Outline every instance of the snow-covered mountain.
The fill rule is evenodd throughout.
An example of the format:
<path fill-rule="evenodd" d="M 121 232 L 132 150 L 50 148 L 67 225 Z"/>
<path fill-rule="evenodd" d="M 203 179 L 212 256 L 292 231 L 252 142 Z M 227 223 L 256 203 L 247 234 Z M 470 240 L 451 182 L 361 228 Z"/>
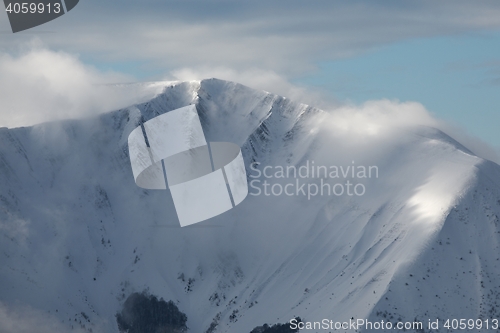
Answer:
<path fill-rule="evenodd" d="M 169 85 L 151 101 L 89 119 L 47 123 L 25 128 L 0 129 L 0 300 L 5 309 L 28 308 L 60 322 L 63 329 L 99 332 L 119 332 L 115 317 L 130 294 L 145 291 L 173 302 L 187 315 L 189 332 L 206 332 L 212 324 L 213 332 L 247 332 L 264 323 L 285 323 L 299 315 L 306 323 L 326 319 L 342 322 L 360 318 L 376 321 L 420 321 L 454 319 L 500 318 L 500 249 L 500 166 L 478 157 L 443 132 L 429 127 L 417 126 L 378 131 L 348 130 L 357 124 L 335 124 L 327 112 L 231 82 L 211 79 L 198 82 L 183 82 Z M 127 139 L 130 132 L 143 122 L 168 111 L 195 103 L 208 141 L 227 141 L 241 145 L 250 182 L 257 179 L 244 202 L 228 212 L 190 227 L 180 228 L 169 190 L 143 190 L 135 185 L 128 155 Z M 363 184 L 364 195 L 317 195 L 309 198 L 298 191 L 290 195 L 254 195 L 266 179 L 278 188 L 299 182 L 311 187 L 322 185 L 320 178 L 276 178 L 279 167 L 313 165 L 339 170 L 341 177 L 324 179 L 331 184 Z M 261 172 L 268 166 L 273 178 L 256 177 L 255 162 Z M 373 177 L 359 177 L 358 170 L 375 166 Z"/>

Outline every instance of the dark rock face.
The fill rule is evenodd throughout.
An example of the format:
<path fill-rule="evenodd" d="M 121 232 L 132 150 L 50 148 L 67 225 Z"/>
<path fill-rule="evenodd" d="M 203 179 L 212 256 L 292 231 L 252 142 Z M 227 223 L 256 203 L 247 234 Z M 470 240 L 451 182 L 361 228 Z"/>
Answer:
<path fill-rule="evenodd" d="M 264 326 L 259 326 L 253 329 L 250 333 L 294 333 L 299 332 L 299 329 L 292 329 L 290 324 L 277 324 L 270 326 L 267 324 L 262 325 Z M 301 322 L 301 321 L 300 317 L 296 317 L 297 322 Z"/>
<path fill-rule="evenodd" d="M 133 293 L 127 299 L 124 304 L 121 312 L 116 315 L 117 322 L 120 332 L 135 333 L 178 333 L 187 332 L 187 327 L 186 325 L 187 317 L 184 313 L 180 312 L 176 305 L 171 301 L 164 301 L 161 297 L 159 300 L 156 296 L 143 293 Z"/>

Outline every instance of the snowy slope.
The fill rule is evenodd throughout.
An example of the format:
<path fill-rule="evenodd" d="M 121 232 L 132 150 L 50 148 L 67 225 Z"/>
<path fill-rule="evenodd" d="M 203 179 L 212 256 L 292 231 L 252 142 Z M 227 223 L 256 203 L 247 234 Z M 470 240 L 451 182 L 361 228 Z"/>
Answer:
<path fill-rule="evenodd" d="M 145 291 L 175 302 L 188 318 L 189 332 L 205 332 L 212 322 L 217 322 L 216 332 L 247 332 L 264 323 L 287 322 L 296 315 L 309 322 L 325 318 L 341 321 L 357 318 L 404 320 L 446 318 L 494 318 L 497 310 L 499 264 L 500 166 L 477 157 L 441 131 L 421 126 L 394 130 L 392 135 L 357 136 L 333 132 L 328 113 L 266 92 L 253 90 L 235 83 L 213 79 L 172 84 L 151 101 L 90 119 L 42 124 L 28 128 L 0 129 L 0 283 L 0 300 L 6 307 L 25 305 L 61 321 L 65 328 L 117 333 L 115 316 L 129 293 Z M 328 166 L 377 165 L 380 177 L 360 180 L 367 188 L 364 196 L 279 196 L 251 195 L 235 209 L 192 227 L 180 228 L 169 192 L 144 190 L 135 186 L 128 156 L 127 136 L 142 121 L 194 102 L 197 107 L 208 141 L 228 141 L 241 145 L 251 182 L 251 162 L 272 166 L 303 165 L 309 161 Z M 284 185 L 287 179 L 272 179 Z M 315 178 L 301 181 L 318 182 Z"/>

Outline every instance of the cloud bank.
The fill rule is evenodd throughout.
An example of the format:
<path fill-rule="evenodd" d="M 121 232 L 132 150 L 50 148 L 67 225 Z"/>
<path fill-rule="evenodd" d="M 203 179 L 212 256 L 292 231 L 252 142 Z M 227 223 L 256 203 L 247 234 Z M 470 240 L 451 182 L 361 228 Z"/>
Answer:
<path fill-rule="evenodd" d="M 150 85 L 140 85 L 132 86 L 111 84 L 118 82 L 126 82 L 132 80 L 128 75 L 112 72 L 102 72 L 81 62 L 77 56 L 62 52 L 56 52 L 40 46 L 32 45 L 29 48 L 15 55 L 7 53 L 0 53 L 0 115 L 0 126 L 11 127 L 27 126 L 47 121 L 90 116 L 127 106 L 156 93 L 156 88 Z"/>
<path fill-rule="evenodd" d="M 62 17 L 39 28 L 20 34 L 3 34 L 0 43 L 0 49 L 15 48 L 20 41 L 27 40 L 35 34 L 49 47 L 87 55 L 91 58 L 110 63 L 130 61 L 145 70 L 159 71 L 163 73 L 179 68 L 196 66 L 227 67 L 241 71 L 257 67 L 266 70 L 272 70 L 288 76 L 298 75 L 315 69 L 318 62 L 337 59 L 362 53 L 387 44 L 407 39 L 427 37 L 496 28 L 500 27 L 500 3 L 491 0 L 476 2 L 461 0 L 388 2 L 384 1 L 338 1 L 324 0 L 312 1 L 288 0 L 266 1 L 262 0 L 240 1 L 219 0 L 213 1 L 193 0 L 183 1 L 169 0 L 121 1 L 118 6 L 114 0 L 90 1 L 80 2 L 77 9 Z M 0 15 L 0 29 L 8 32 L 9 28 L 6 15 Z"/>
<path fill-rule="evenodd" d="M 332 131 L 339 134 L 352 134 L 356 139 L 379 133 L 390 133 L 392 129 L 413 126 L 429 126 L 441 129 L 481 156 L 499 162 L 497 151 L 481 141 L 466 134 L 464 130 L 436 119 L 420 103 L 383 100 L 367 102 L 361 105 L 343 104 L 323 92 L 313 91 L 293 84 L 285 77 L 273 71 L 255 68 L 247 70 L 236 70 L 225 67 L 203 67 L 193 68 L 185 67 L 173 71 L 165 77 L 165 81 L 154 83 L 118 84 L 132 80 L 128 75 L 113 72 L 104 72 L 85 64 L 75 55 L 64 52 L 57 52 L 36 44 L 17 54 L 0 53 L 0 126 L 13 127 L 34 125 L 38 123 L 63 119 L 87 117 L 114 110 L 147 100 L 159 92 L 168 80 L 197 80 L 214 77 L 233 81 L 288 97 L 295 101 L 315 106 L 330 111 L 333 125 Z"/>
<path fill-rule="evenodd" d="M 412 101 L 403 102 L 384 99 L 368 101 L 360 105 L 349 104 L 336 107 L 330 109 L 328 118 L 323 125 L 330 134 L 330 139 L 337 145 L 344 146 L 347 154 L 351 151 L 361 151 L 363 155 L 369 154 L 373 155 L 381 152 L 380 147 L 397 142 L 400 137 L 397 132 L 404 131 L 409 131 L 422 126 L 438 129 L 451 137 L 478 156 L 500 164 L 500 150 L 467 133 L 465 129 L 437 118 L 420 103 Z"/>

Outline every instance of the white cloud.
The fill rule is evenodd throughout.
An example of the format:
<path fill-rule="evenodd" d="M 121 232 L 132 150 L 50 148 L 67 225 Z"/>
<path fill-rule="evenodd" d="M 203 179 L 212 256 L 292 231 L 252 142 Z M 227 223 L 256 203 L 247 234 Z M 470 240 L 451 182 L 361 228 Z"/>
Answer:
<path fill-rule="evenodd" d="M 5 53 L 0 53 L 0 115 L 0 126 L 14 127 L 31 125 L 47 121 L 88 116 L 130 105 L 138 101 L 143 97 L 151 96 L 158 90 L 148 85 L 126 86 L 118 86 L 109 83 L 130 81 L 131 78 L 123 74 L 109 72 L 104 73 L 81 62 L 77 56 L 62 52 L 56 52 L 37 45 L 33 45 L 16 55 Z"/>
<path fill-rule="evenodd" d="M 404 102 L 385 100 L 379 100 L 375 101 L 368 101 L 360 106 L 352 105 L 346 105 L 336 109 L 331 114 L 331 125 L 334 126 L 334 131 L 342 135 L 353 133 L 357 136 L 373 136 L 380 135 L 394 128 L 401 128 L 411 126 L 429 126 L 436 127 L 438 123 L 428 112 L 422 104 L 415 102 Z"/>
<path fill-rule="evenodd" d="M 15 55 L 0 52 L 0 125 L 9 127 L 26 126 L 52 120 L 90 116 L 124 107 L 146 100 L 161 91 L 162 84 L 111 84 L 117 82 L 131 80 L 128 76 L 118 73 L 105 73 L 85 64 L 77 56 L 67 53 L 53 51 L 36 44 Z M 173 71 L 167 76 L 169 80 L 197 80 L 212 77 L 229 80 L 288 97 L 295 101 L 315 106 L 327 110 L 332 110 L 332 132 L 337 134 L 351 132 L 360 138 L 379 133 L 386 133 L 396 128 L 420 125 L 438 127 L 455 138 L 478 155 L 494 161 L 500 161 L 497 151 L 478 139 L 467 135 L 463 130 L 436 119 L 418 102 L 401 102 L 387 100 L 369 101 L 361 105 L 342 105 L 328 94 L 292 84 L 289 79 L 273 71 L 256 68 L 237 70 L 222 66 L 216 67 L 201 66 L 194 68 L 184 67 Z"/>
<path fill-rule="evenodd" d="M 162 84 L 148 83 L 114 84 L 118 82 L 134 81 L 130 76 L 114 72 L 102 72 L 91 66 L 84 64 L 77 56 L 61 51 L 57 52 L 32 43 L 16 54 L 0 53 L 0 122 L 0 126 L 11 127 L 27 126 L 49 121 L 90 116 L 128 106 L 151 98 L 161 90 Z M 238 82 L 256 89 L 261 89 L 285 96 L 297 101 L 320 107 L 337 103 L 325 94 L 292 84 L 284 77 L 273 71 L 256 68 L 240 71 L 224 67 L 209 67 L 189 68 L 185 67 L 173 71 L 167 76 L 166 80 L 199 80 L 212 77 Z"/>
<path fill-rule="evenodd" d="M 397 141 L 399 137 L 397 133 L 401 131 L 411 131 L 420 126 L 425 126 L 435 128 L 445 133 L 479 157 L 488 159 L 500 164 L 500 151 L 477 138 L 467 134 L 466 130 L 435 117 L 420 103 L 411 101 L 405 102 L 384 99 L 368 101 L 360 105 L 347 105 L 331 108 L 328 119 L 323 124 L 333 143 L 346 147 L 347 151 L 360 150 L 365 154 L 376 154 L 379 148 L 384 146 L 384 142 Z M 349 138 L 347 143 L 345 138 Z"/>
<path fill-rule="evenodd" d="M 54 32 L 37 35 L 50 47 L 85 54 L 91 54 L 93 58 L 110 62 L 129 61 L 143 63 L 145 67 L 164 73 L 175 68 L 205 66 L 234 68 L 241 71 L 256 67 L 277 72 L 289 76 L 302 74 L 315 68 L 317 62 L 335 59 L 361 53 L 379 46 L 407 39 L 434 36 L 500 27 L 500 5 L 494 1 L 473 2 L 461 0 L 388 2 L 376 1 L 332 1 L 328 0 L 308 1 L 282 0 L 272 1 L 204 1 L 200 0 L 180 1 L 121 1 L 119 7 L 114 0 L 103 0 L 98 2 L 82 2 L 69 14 L 24 34 L 5 34 L 0 41 L 0 47 L 12 48 L 41 30 Z M 6 27 L 6 15 L 0 15 L 0 26 Z"/>

